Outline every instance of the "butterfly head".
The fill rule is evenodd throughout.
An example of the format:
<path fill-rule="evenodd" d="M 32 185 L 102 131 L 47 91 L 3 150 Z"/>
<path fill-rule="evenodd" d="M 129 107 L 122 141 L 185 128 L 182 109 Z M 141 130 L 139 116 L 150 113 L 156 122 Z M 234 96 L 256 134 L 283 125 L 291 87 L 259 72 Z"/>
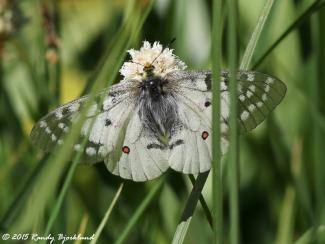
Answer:
<path fill-rule="evenodd" d="M 184 70 L 186 67 L 185 63 L 180 60 L 177 56 L 173 54 L 173 50 L 168 48 L 164 48 L 159 42 L 155 42 L 152 44 L 144 40 L 143 46 L 138 50 L 131 49 L 127 51 L 131 55 L 131 60 L 124 63 L 120 70 L 120 74 L 125 78 L 122 80 L 137 80 L 142 81 L 148 78 L 153 77 L 159 77 L 163 78 L 170 72 L 178 70 Z"/>
<path fill-rule="evenodd" d="M 143 97 L 154 100 L 157 100 L 166 94 L 165 86 L 166 82 L 166 80 L 160 77 L 154 76 L 153 77 L 149 77 L 144 80 L 143 81 L 141 86 L 140 86 Z"/>
<path fill-rule="evenodd" d="M 146 63 L 143 68 L 143 72 L 146 76 L 147 77 L 153 77 L 155 74 L 154 75 L 155 67 L 152 63 Z"/>

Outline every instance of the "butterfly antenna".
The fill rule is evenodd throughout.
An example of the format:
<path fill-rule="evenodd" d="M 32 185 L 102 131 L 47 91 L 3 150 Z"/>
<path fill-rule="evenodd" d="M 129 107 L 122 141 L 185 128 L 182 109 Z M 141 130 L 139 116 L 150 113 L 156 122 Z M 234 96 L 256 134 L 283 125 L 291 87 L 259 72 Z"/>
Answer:
<path fill-rule="evenodd" d="M 135 62 L 132 60 L 129 61 L 129 62 L 143 66 L 145 66 L 143 64 Z"/>
<path fill-rule="evenodd" d="M 167 44 L 167 47 L 171 46 L 176 40 L 175 36 L 174 38 L 170 39 L 172 40 Z"/>
<path fill-rule="evenodd" d="M 166 46 L 166 47 L 161 50 L 161 51 L 151 63 L 150 65 L 151 65 L 158 59 L 165 49 L 169 47 L 170 45 L 176 41 L 176 38 L 172 38 L 172 39 Z"/>

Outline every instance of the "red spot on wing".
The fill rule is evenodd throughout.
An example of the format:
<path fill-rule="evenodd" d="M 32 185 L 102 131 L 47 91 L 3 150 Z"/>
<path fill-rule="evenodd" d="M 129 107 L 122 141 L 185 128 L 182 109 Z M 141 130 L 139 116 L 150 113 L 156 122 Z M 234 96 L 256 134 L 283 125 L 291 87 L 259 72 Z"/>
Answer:
<path fill-rule="evenodd" d="M 201 136 L 203 140 L 205 140 L 209 137 L 209 133 L 207 131 L 203 131 Z"/>
<path fill-rule="evenodd" d="M 130 148 L 127 146 L 123 146 L 122 148 L 122 152 L 128 154 L 130 153 Z"/>

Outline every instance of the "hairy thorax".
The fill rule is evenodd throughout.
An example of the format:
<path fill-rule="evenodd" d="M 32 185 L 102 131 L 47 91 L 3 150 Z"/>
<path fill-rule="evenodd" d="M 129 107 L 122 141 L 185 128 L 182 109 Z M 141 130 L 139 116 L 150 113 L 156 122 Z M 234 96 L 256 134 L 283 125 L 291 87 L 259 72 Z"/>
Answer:
<path fill-rule="evenodd" d="M 172 89 L 169 90 L 168 81 L 160 77 L 147 77 L 142 83 L 140 87 L 140 94 L 138 100 L 140 105 L 139 116 L 142 122 L 144 127 L 149 133 L 158 138 L 164 137 L 165 138 L 169 138 L 172 134 L 175 127 L 179 122 L 177 114 L 178 107 Z"/>

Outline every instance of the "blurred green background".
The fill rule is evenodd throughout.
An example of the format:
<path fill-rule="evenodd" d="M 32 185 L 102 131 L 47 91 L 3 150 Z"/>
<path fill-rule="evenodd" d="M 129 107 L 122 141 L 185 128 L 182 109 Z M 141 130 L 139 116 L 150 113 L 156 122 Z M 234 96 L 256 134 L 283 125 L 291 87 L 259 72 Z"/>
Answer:
<path fill-rule="evenodd" d="M 90 92 L 94 86 L 104 87 L 111 82 L 118 82 L 120 78 L 117 72 L 123 61 L 129 58 L 126 54 L 127 48 L 140 48 L 143 40 L 156 41 L 166 44 L 176 36 L 176 41 L 173 45 L 176 54 L 192 69 L 210 69 L 212 1 L 184 0 L 173 1 L 169 0 L 60 0 L 46 0 L 2 1 L 0 5 L 0 201 L 0 233 L 45 233 L 58 196 L 67 177 L 69 162 L 60 157 L 59 153 L 45 156 L 30 144 L 29 133 L 34 123 L 54 107 Z M 254 131 L 240 138 L 240 236 L 242 243 L 293 243 L 308 231 L 314 238 L 319 233 L 324 235 L 325 209 L 325 20 L 324 1 L 300 0 L 276 1 L 255 49 L 251 68 L 258 62 L 254 69 L 280 78 L 289 88 L 284 100 L 267 120 Z M 192 187 L 188 177 L 170 170 L 162 178 L 146 183 L 135 183 L 125 180 L 123 189 L 97 243 L 112 243 L 122 236 L 134 213 L 145 200 L 149 201 L 141 216 L 134 218 L 138 220 L 128 233 L 125 243 L 170 243 Z M 91 236 L 97 229 L 118 188 L 123 180 L 109 173 L 101 162 L 94 166 L 78 165 L 61 208 L 50 232 L 71 235 L 75 233 Z M 239 0 L 238 41 L 240 58 L 250 38 L 266 0 Z M 212 231 L 199 203 L 185 239 L 185 243 L 212 243 Z M 228 232 L 228 188 L 225 180 L 224 202 L 225 237 Z M 285 38 L 276 44 L 274 50 L 258 63 L 260 58 L 292 23 L 294 28 L 285 34 Z M 204 197 L 211 208 L 211 179 L 209 178 L 203 190 Z M 226 58 L 227 42 L 227 22 L 224 21 L 223 51 Z M 223 66 L 227 69 L 227 59 L 223 58 Z M 226 5 L 223 16 L 227 16 Z"/>

